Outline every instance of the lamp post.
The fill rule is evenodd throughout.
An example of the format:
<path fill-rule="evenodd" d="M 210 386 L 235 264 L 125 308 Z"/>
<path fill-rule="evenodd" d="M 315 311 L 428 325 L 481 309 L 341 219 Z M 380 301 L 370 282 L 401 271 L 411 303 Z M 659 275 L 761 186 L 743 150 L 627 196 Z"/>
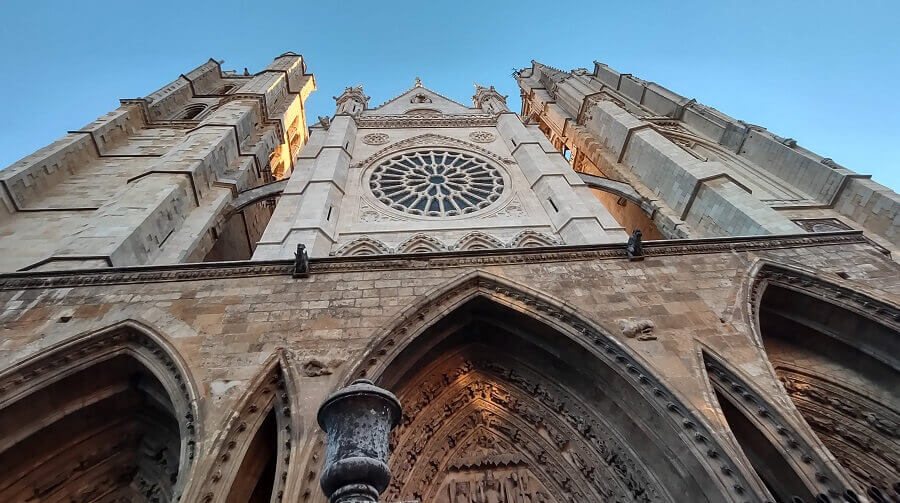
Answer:
<path fill-rule="evenodd" d="M 320 479 L 321 487 L 331 503 L 366 503 L 377 502 L 380 494 L 388 487 L 391 476 L 387 463 L 389 451 L 389 434 L 401 417 L 400 403 L 392 393 L 376 386 L 370 381 L 360 379 L 329 395 L 319 408 L 317 416 L 319 426 L 326 432 L 327 442 L 325 466 Z"/>

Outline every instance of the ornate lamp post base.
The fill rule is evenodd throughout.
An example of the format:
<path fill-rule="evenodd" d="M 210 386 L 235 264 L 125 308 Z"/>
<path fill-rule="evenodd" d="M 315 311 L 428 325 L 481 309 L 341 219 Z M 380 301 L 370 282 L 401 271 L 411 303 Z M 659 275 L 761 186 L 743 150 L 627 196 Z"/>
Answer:
<path fill-rule="evenodd" d="M 380 494 L 387 488 L 391 476 L 388 466 L 389 434 L 401 416 L 401 407 L 395 396 L 388 391 L 378 387 L 368 380 L 357 380 L 350 385 L 335 392 L 327 397 L 320 407 L 317 416 L 320 427 L 327 433 L 327 444 L 325 464 L 320 481 L 322 489 L 329 498 L 330 503 L 364 503 L 377 502 Z"/>

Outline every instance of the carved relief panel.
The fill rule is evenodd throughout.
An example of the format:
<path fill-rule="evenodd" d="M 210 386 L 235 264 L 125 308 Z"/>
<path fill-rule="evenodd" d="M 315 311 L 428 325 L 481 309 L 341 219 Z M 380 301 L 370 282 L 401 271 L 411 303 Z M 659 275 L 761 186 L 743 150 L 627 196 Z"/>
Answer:
<path fill-rule="evenodd" d="M 638 502 L 667 501 L 665 493 L 614 428 L 556 385 L 512 362 L 460 357 L 444 363 L 408 382 L 398 395 L 404 407 L 404 415 L 392 438 L 392 482 L 386 494 L 388 500 L 415 500 L 444 503 L 524 503 L 582 501 L 607 501 Z"/>

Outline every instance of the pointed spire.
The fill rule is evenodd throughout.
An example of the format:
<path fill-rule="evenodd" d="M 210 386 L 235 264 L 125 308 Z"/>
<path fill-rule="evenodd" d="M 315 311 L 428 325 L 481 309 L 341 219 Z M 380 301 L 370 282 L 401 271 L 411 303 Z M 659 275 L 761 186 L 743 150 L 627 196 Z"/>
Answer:
<path fill-rule="evenodd" d="M 370 98 L 364 94 L 362 84 L 354 87 L 347 87 L 341 95 L 334 98 L 336 102 L 338 114 L 345 113 L 352 115 L 356 115 L 366 109 Z"/>
<path fill-rule="evenodd" d="M 493 86 L 487 87 L 482 86 L 476 83 L 475 86 L 475 94 L 473 97 L 473 102 L 475 106 L 484 110 L 485 112 L 494 114 L 504 111 L 508 111 L 506 100 L 507 96 L 499 94 Z"/>

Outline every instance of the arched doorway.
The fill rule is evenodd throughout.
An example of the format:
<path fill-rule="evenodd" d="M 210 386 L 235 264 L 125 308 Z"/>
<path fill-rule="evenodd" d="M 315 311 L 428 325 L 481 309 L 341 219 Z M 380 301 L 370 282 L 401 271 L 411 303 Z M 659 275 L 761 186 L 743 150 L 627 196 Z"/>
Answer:
<path fill-rule="evenodd" d="M 745 478 L 700 420 L 685 407 L 649 371 L 618 344 L 548 298 L 478 272 L 429 296 L 429 300 L 407 311 L 402 320 L 378 341 L 352 377 L 367 376 L 397 394 L 405 413 L 392 437 L 392 481 L 385 500 L 414 500 L 456 503 L 483 501 L 565 502 L 570 501 L 759 501 Z"/>
<path fill-rule="evenodd" d="M 889 497 L 900 499 L 900 414 L 900 364 L 900 333 L 897 322 L 900 318 L 895 307 L 846 288 L 788 269 L 766 266 L 756 275 L 762 281 L 757 285 L 758 328 L 767 356 L 797 409 L 822 442 L 849 473 L 859 489 L 878 502 Z"/>
<path fill-rule="evenodd" d="M 179 363 L 158 340 L 134 326 L 125 324 L 81 338 L 13 368 L 0 377 L 0 467 L 0 501 L 178 501 L 193 456 L 194 440 L 194 410 L 191 389 Z"/>

